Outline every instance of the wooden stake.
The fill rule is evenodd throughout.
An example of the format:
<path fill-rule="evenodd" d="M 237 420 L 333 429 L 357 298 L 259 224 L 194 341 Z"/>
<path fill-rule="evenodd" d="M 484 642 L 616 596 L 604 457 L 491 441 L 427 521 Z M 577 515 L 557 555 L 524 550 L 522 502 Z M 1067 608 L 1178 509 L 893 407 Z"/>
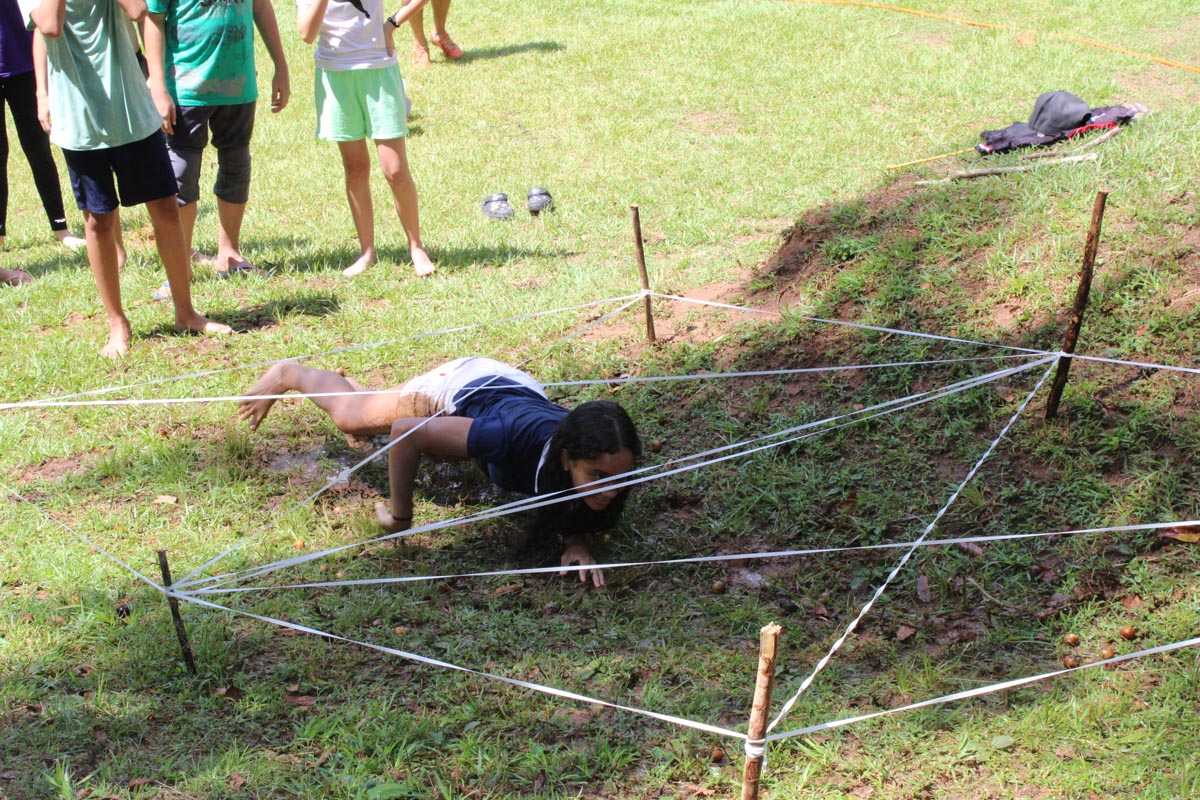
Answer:
<path fill-rule="evenodd" d="M 181 615 L 177 598 L 168 594 L 167 597 L 175 628 L 183 654 L 184 661 L 189 671 L 193 675 L 197 674 L 197 670 L 185 627 Z M 169 590 L 173 584 L 167 558 L 167 550 L 157 550 L 159 563 L 165 588 Z"/>
<path fill-rule="evenodd" d="M 1081 327 L 1084 313 L 1088 303 L 1095 259 L 1101 232 L 1101 226 L 1106 203 L 1107 192 L 1102 190 L 1097 192 L 1094 203 L 1092 218 L 1086 240 L 1080 276 L 1071 317 L 1062 348 L 1063 353 L 1068 354 L 1060 357 L 1046 406 L 1044 418 L 1048 420 L 1056 418 L 1062 393 L 1067 382 L 1071 361 L 1070 354 L 1074 352 Z"/>
<path fill-rule="evenodd" d="M 631 210 L 637 263 L 643 290 L 648 292 L 650 288 L 644 253 L 643 241 L 640 223 L 639 205 L 634 204 L 630 206 Z M 650 344 L 657 343 L 652 311 L 651 297 L 647 294 L 644 298 L 644 308 L 646 323 L 647 338 Z"/>
<path fill-rule="evenodd" d="M 771 623 L 760 630 L 760 651 L 756 684 L 747 734 L 747 746 L 762 746 L 771 700 L 775 672 L 776 654 L 778 639 L 782 629 L 777 623 Z M 747 755 L 744 767 L 741 800 L 757 800 L 759 793 L 759 781 L 764 755 L 754 757 Z"/>

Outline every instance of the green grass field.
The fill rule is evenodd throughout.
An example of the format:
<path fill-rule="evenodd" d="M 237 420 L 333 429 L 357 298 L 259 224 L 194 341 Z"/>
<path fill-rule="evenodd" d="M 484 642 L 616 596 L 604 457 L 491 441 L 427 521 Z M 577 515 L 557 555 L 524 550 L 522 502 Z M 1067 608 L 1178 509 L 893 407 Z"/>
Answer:
<path fill-rule="evenodd" d="M 675 798 L 740 796 L 742 743 L 596 703 L 569 700 L 330 638 L 337 637 L 741 732 L 749 715 L 759 628 L 774 620 L 783 626 L 774 710 L 792 696 L 900 560 L 903 550 L 855 549 L 916 540 L 1012 418 L 1045 366 L 908 410 L 641 485 L 600 557 L 633 563 L 819 547 L 839 553 L 613 569 L 602 592 L 554 575 L 459 576 L 554 564 L 556 555 L 523 550 L 520 522 L 508 516 L 378 543 L 371 505 L 387 492 L 386 470 L 375 461 L 316 497 L 329 479 L 363 458 L 309 402 L 281 401 L 256 434 L 237 422 L 233 401 L 271 361 L 292 357 L 384 387 L 449 357 L 476 353 L 521 362 L 543 381 L 609 381 L 551 390 L 554 400 L 619 399 L 636 418 L 653 466 L 943 386 L 998 368 L 972 359 L 998 352 L 959 339 L 1056 352 L 1062 341 L 1096 190 L 1110 192 L 1095 280 L 1079 352 L 1104 358 L 1197 368 L 1200 73 L 1137 56 L 1199 66 L 1200 2 L 914 3 L 912 9 L 1004 26 L 995 30 L 877 8 L 789 2 L 457 2 L 449 25 L 466 58 L 413 72 L 401 31 L 401 63 L 414 104 L 408 153 L 420 194 L 423 237 L 439 271 L 415 278 L 382 176 L 372 177 L 381 263 L 354 280 L 339 273 L 357 254 L 336 147 L 313 139 L 312 54 L 295 33 L 293 5 L 276 3 L 291 66 L 292 102 L 281 115 L 259 114 L 243 252 L 274 277 L 223 281 L 199 266 L 192 289 L 198 308 L 237 330 L 222 340 L 173 335 L 169 307 L 150 298 L 163 277 L 144 210 L 124 214 L 130 257 L 121 282 L 134 333 L 131 355 L 115 364 L 98 356 L 107 328 L 85 257 L 54 245 L 11 127 L 9 231 L 0 266 L 31 271 L 35 284 L 0 291 L 4 404 L 109 389 L 101 398 L 172 403 L 0 409 L 0 798 Z M 1186 640 L 1196 635 L 1197 545 L 1144 529 L 920 548 L 777 729 L 784 732 L 1008 681 Z M 1196 650 L 1180 649 L 771 744 L 762 795 L 773 798 L 1185 798 L 1199 791 Z M 1143 366 L 1077 360 L 1058 421 L 1043 422 L 1043 388 L 941 519 L 931 539 L 1135 526 L 1200 519 L 1198 376 Z M 1025 118 L 1039 92 L 1066 88 L 1096 106 L 1139 101 L 1151 110 L 1081 163 L 948 184 L 915 185 L 957 169 L 1032 162 L 962 153 L 900 170 L 889 166 L 972 147 L 981 131 Z M 183 603 L 199 675 L 186 672 L 163 594 L 131 571 L 160 583 L 155 551 L 168 549 L 176 578 L 240 543 L 212 572 L 233 571 L 344 546 L 338 553 L 249 581 L 254 592 L 206 596 L 234 612 Z M 418 521 L 450 520 L 509 500 L 466 465 L 428 465 L 417 500 Z M 646 344 L 639 305 L 572 336 L 616 305 L 579 306 L 640 291 L 628 208 L 639 205 L 652 288 L 771 313 L 656 299 L 659 344 Z M 500 224 L 480 213 L 483 196 L 503 190 L 520 205 L 533 184 L 551 189 L 555 211 Z M 934 361 L 938 364 L 655 383 L 620 383 L 627 378 Z M 196 245 L 215 249 L 215 206 L 202 199 Z M 430 581 L 291 589 L 289 584 L 430 576 Z M 806 315 L 945 337 L 932 339 L 810 322 Z M 328 633 L 320 637 L 263 622 L 249 613 Z M 1126 48 L 1128 55 L 1072 41 L 1072 36 Z"/>

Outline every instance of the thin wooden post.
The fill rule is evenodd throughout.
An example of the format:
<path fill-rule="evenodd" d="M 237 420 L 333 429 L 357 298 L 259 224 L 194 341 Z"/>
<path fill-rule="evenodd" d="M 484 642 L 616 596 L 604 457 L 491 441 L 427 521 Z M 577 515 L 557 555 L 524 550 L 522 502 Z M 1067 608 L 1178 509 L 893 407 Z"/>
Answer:
<path fill-rule="evenodd" d="M 759 796 L 759 780 L 765 755 L 762 749 L 774 680 L 777 644 L 782 627 L 775 623 L 771 623 L 760 630 L 760 650 L 756 683 L 747 735 L 747 754 L 744 767 L 741 800 L 756 800 Z M 752 756 L 750 750 L 760 750 Z"/>
<path fill-rule="evenodd" d="M 197 674 L 197 670 L 184 623 L 182 619 L 177 598 L 167 593 L 167 598 L 186 666 L 191 674 Z M 165 549 L 157 550 L 159 563 L 165 589 L 170 590 L 173 584 Z"/>
<path fill-rule="evenodd" d="M 639 208 L 637 204 L 630 205 L 631 211 L 638 269 L 643 290 L 649 293 L 650 286 L 645 262 L 643 240 L 641 229 Z M 653 318 L 651 297 L 647 293 L 644 297 L 644 310 L 646 322 L 647 340 L 652 344 L 656 343 L 656 333 Z"/>
<path fill-rule="evenodd" d="M 1065 355 L 1060 356 L 1055 375 L 1047 402 L 1044 418 L 1048 420 L 1056 418 L 1062 393 L 1067 382 L 1072 359 L 1069 355 L 1074 353 L 1082 323 L 1084 312 L 1088 304 L 1095 260 L 1100 238 L 1102 221 L 1106 204 L 1107 192 L 1101 189 L 1096 195 L 1090 227 L 1086 239 L 1080 276 L 1071 317 L 1064 340 L 1062 351 Z"/>

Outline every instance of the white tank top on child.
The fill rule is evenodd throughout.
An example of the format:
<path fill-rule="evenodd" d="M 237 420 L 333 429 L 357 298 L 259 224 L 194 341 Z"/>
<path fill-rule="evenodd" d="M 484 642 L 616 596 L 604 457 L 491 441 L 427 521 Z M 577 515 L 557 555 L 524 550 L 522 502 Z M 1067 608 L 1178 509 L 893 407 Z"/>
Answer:
<path fill-rule="evenodd" d="M 329 71 L 385 68 L 396 64 L 396 54 L 388 55 L 384 30 L 384 24 L 387 14 L 382 0 L 359 0 L 367 15 L 348 0 L 328 0 L 327 10 L 318 37 L 314 59 L 317 67 Z M 297 7 L 312 5 L 311 0 L 297 0 Z"/>

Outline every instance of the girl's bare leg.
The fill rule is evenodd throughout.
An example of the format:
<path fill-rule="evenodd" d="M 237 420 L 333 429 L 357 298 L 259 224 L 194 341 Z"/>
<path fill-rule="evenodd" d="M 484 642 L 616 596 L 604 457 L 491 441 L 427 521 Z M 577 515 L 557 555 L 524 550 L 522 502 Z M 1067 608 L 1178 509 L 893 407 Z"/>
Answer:
<path fill-rule="evenodd" d="M 391 189 L 397 214 L 405 231 L 414 268 L 418 276 L 426 276 L 434 272 L 436 268 L 424 248 L 420 238 L 417 190 L 408 165 L 404 138 L 376 140 L 376 148 L 384 175 Z"/>
<path fill-rule="evenodd" d="M 118 358 L 128 353 L 131 337 L 131 327 L 122 307 L 119 278 L 118 255 L 113 231 L 119 220 L 115 213 L 95 214 L 85 210 L 83 214 L 86 244 L 89 262 L 109 323 L 109 337 L 100 354 L 107 358 Z"/>
<path fill-rule="evenodd" d="M 370 191 L 370 159 L 366 139 L 338 143 L 343 163 L 347 197 L 360 246 L 360 257 L 343 271 L 344 275 L 351 277 L 359 274 L 376 262 L 376 256 L 372 198 Z"/>
<path fill-rule="evenodd" d="M 311 401 L 328 414 L 340 431 L 356 436 L 369 436 L 388 433 L 396 417 L 397 394 L 390 392 L 374 392 L 334 372 L 307 368 L 293 361 L 281 361 L 273 365 L 245 394 L 246 398 L 239 402 L 238 417 L 248 421 L 251 430 L 257 430 L 276 400 L 272 397 L 253 398 L 264 395 L 281 395 L 293 390 L 308 395 L 337 395 L 310 397 Z"/>

